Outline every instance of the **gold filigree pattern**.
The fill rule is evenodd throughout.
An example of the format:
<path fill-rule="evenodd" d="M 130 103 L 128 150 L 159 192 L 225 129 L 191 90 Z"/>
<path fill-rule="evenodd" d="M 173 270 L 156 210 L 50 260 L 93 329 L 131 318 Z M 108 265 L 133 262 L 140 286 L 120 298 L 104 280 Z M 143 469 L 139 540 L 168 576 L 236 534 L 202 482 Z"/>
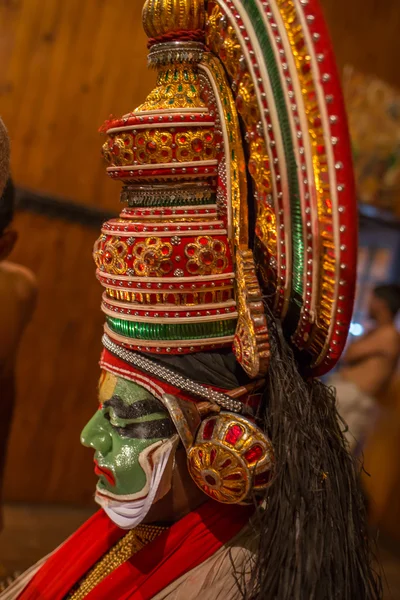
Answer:
<path fill-rule="evenodd" d="M 253 81 L 247 70 L 242 54 L 241 47 L 234 29 L 226 20 L 219 5 L 215 3 L 209 15 L 207 31 L 207 43 L 211 50 L 220 57 L 233 82 L 233 86 L 236 90 L 236 108 L 245 125 L 249 139 L 249 158 L 248 165 L 251 176 L 255 183 L 259 200 L 264 200 L 272 194 L 271 173 L 268 154 L 264 139 L 259 130 L 259 125 L 261 118 Z M 263 232 L 262 243 L 266 245 L 269 254 L 273 257 L 277 258 L 277 238 L 276 219 L 264 221 L 265 210 L 259 201 L 257 219 L 259 232 Z"/>
<path fill-rule="evenodd" d="M 154 237 L 150 237 L 141 242 L 136 244 L 133 248 L 132 253 L 134 259 L 133 268 L 136 275 L 147 277 L 161 277 L 167 275 L 172 271 L 173 265 L 171 258 L 173 250 L 172 245 L 161 238 Z"/>
<path fill-rule="evenodd" d="M 195 130 L 179 133 L 175 136 L 176 150 L 176 157 L 178 162 L 182 162 L 198 160 L 208 160 L 216 158 L 220 145 L 216 144 L 214 132 L 210 130 Z"/>
<path fill-rule="evenodd" d="M 129 532 L 90 570 L 82 581 L 78 585 L 77 589 L 73 590 L 67 597 L 67 600 L 83 600 L 100 583 L 108 576 L 112 574 L 116 569 L 145 547 L 149 543 L 153 541 L 168 528 L 151 525 L 140 525 Z"/>
<path fill-rule="evenodd" d="M 188 452 L 188 466 L 191 477 L 202 491 L 213 499 L 223 503 L 242 503 L 248 501 L 252 490 L 256 492 L 264 489 L 270 484 L 274 460 L 272 446 L 265 434 L 251 421 L 238 415 L 227 412 L 222 412 L 217 415 L 210 416 L 203 420 L 193 445 Z"/>
<path fill-rule="evenodd" d="M 93 253 L 94 261 L 99 269 L 108 273 L 122 275 L 126 273 L 127 267 L 125 260 L 128 249 L 127 244 L 120 240 L 116 239 L 107 242 L 102 248 L 102 237 L 100 237 L 95 244 Z"/>
<path fill-rule="evenodd" d="M 192 275 L 201 275 L 220 274 L 226 269 L 228 262 L 226 254 L 227 251 L 226 246 L 221 240 L 216 240 L 208 236 L 200 236 L 192 243 L 188 244 L 185 248 L 185 256 L 189 259 L 186 266 L 188 272 Z"/>
<path fill-rule="evenodd" d="M 247 180 L 244 155 L 241 138 L 240 127 L 233 97 L 221 63 L 209 53 L 204 58 L 203 63 L 209 70 L 216 83 L 221 102 L 225 124 L 229 134 L 229 158 L 231 174 L 231 200 L 233 216 L 233 230 L 236 245 L 248 245 L 248 218 L 247 195 Z"/>
<path fill-rule="evenodd" d="M 258 209 L 258 217 L 256 223 L 256 234 L 267 249 L 269 253 L 273 255 L 277 244 L 277 231 L 276 216 L 274 208 L 265 201 L 260 201 Z"/>
<path fill-rule="evenodd" d="M 188 65 L 177 65 L 172 68 L 161 70 L 158 75 L 157 86 L 149 95 L 143 104 L 138 107 L 135 112 L 139 112 L 151 110 L 160 110 L 176 108 L 193 108 L 206 107 L 200 96 L 200 90 L 198 73 L 196 68 Z"/>
<path fill-rule="evenodd" d="M 200 30 L 204 28 L 205 15 L 204 0 L 180 0 L 179 4 L 174 0 L 147 0 L 144 6 L 142 19 L 145 32 L 150 38 L 156 38 L 170 32 L 195 31 Z"/>
<path fill-rule="evenodd" d="M 259 283 L 257 278 L 253 254 L 251 250 L 243 250 L 236 253 L 237 298 L 239 317 L 234 343 L 234 352 L 239 362 L 250 377 L 255 377 L 266 373 L 268 369 L 270 356 L 270 348 L 267 323 Z"/>
<path fill-rule="evenodd" d="M 197 485 L 208 495 L 219 502 L 228 503 L 235 503 L 240 502 L 249 495 L 250 485 L 249 476 L 241 460 L 236 456 L 232 456 L 232 453 L 221 447 L 215 446 L 215 444 L 209 442 L 192 448 L 189 454 L 189 469 L 192 477 Z"/>
<path fill-rule="evenodd" d="M 124 166 L 136 164 L 163 164 L 175 162 L 189 162 L 216 159 L 220 148 L 219 141 L 212 129 L 199 128 L 195 129 L 181 130 L 177 132 L 164 129 L 159 130 L 155 129 L 142 130 L 136 133 L 111 134 L 108 140 L 103 146 L 103 154 L 107 162 L 113 166 Z"/>
<path fill-rule="evenodd" d="M 119 301 L 148 306 L 153 305 L 196 306 L 204 304 L 212 304 L 226 302 L 233 299 L 233 287 L 216 287 L 210 288 L 206 287 L 196 291 L 179 292 L 175 291 L 155 292 L 146 292 L 107 288 L 106 291 L 108 297 Z"/>
<path fill-rule="evenodd" d="M 311 147 L 313 159 L 313 167 L 319 219 L 322 228 L 321 237 L 321 275 L 320 304 L 317 308 L 317 317 L 309 345 L 312 353 L 320 356 L 329 337 L 329 329 L 331 324 L 336 282 L 335 274 L 336 270 L 336 261 L 334 249 L 334 241 L 331 226 L 323 227 L 332 223 L 332 210 L 331 193 L 326 152 L 326 138 L 324 134 L 312 70 L 310 56 L 305 42 L 303 28 L 298 19 L 295 5 L 292 0 L 277 0 L 294 57 L 302 92 L 305 110 L 308 121 Z"/>

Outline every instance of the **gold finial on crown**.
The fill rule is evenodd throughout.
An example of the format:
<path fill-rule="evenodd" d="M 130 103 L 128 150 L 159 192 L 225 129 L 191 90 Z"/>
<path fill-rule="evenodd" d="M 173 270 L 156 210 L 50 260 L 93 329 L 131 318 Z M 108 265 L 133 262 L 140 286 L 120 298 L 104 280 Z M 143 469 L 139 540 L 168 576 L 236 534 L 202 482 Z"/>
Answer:
<path fill-rule="evenodd" d="M 169 34 L 184 32 L 196 32 L 200 30 L 204 30 L 205 24 L 205 11 L 204 0 L 146 0 L 143 10 L 143 24 L 146 34 L 151 38 L 157 39 Z"/>

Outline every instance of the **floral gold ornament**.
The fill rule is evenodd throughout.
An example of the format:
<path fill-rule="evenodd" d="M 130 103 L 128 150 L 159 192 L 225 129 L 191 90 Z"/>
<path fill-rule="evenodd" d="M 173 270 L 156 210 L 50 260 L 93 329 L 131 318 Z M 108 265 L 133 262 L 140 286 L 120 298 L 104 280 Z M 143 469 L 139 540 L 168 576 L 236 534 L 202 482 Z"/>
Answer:
<path fill-rule="evenodd" d="M 97 277 L 104 289 L 101 307 L 105 317 L 98 408 L 82 432 L 81 442 L 95 450 L 96 500 L 103 508 L 47 559 L 22 590 L 20 600 L 33 598 L 159 598 L 182 584 L 183 596 L 198 583 L 205 596 L 299 599 L 303 594 L 318 599 L 381 598 L 371 565 L 356 470 L 344 444 L 331 391 L 309 376 L 325 374 L 338 360 L 348 333 L 354 287 L 355 259 L 353 187 L 344 112 L 331 53 L 316 0 L 146 0 L 142 17 L 148 39 L 148 65 L 158 71 L 156 87 L 138 108 L 107 120 L 100 131 L 106 136 L 103 152 L 109 177 L 122 183 L 122 213 L 104 224 L 94 250 Z M 141 525 L 155 519 L 160 500 L 170 529 Z M 218 555 L 226 556 L 216 579 L 206 573 Z M 229 548 L 236 536 L 246 555 L 230 556 Z M 180 497 L 178 481 L 185 481 L 188 501 Z"/>
<path fill-rule="evenodd" d="M 157 81 L 158 85 L 139 108 L 140 111 L 158 110 L 198 108 L 202 108 L 206 109 L 206 105 L 200 97 L 199 80 L 197 72 L 187 66 L 177 66 L 173 69 L 167 69 L 160 71 Z"/>
<path fill-rule="evenodd" d="M 273 471 L 273 464 L 274 460 L 272 447 L 262 430 L 249 420 L 227 412 L 222 412 L 217 415 L 209 417 L 203 420 L 192 447 L 188 453 L 188 465 L 189 471 L 195 482 L 205 494 L 221 503 L 242 503 L 251 500 L 251 493 L 261 492 L 271 483 Z"/>
<path fill-rule="evenodd" d="M 190 130 L 181 129 L 177 132 L 166 129 L 160 131 L 155 129 L 141 130 L 134 134 L 129 133 L 116 135 L 110 138 L 103 146 L 103 154 L 107 162 L 113 166 L 139 165 L 165 163 L 196 161 L 203 157 L 214 160 L 217 156 L 220 142 L 212 130 L 205 128 Z"/>
<path fill-rule="evenodd" d="M 185 248 L 185 254 L 188 259 L 187 266 L 187 270 L 194 275 L 209 275 L 212 273 L 219 274 L 223 272 L 226 268 L 228 261 L 226 254 L 226 246 L 222 241 L 216 240 L 208 236 L 201 236 L 196 239 L 194 243 L 188 244 Z"/>
<path fill-rule="evenodd" d="M 172 251 L 172 245 L 168 242 L 162 240 L 162 239 L 154 237 L 155 238 L 148 238 L 144 241 L 136 244 L 133 249 L 133 266 L 135 274 L 139 276 L 149 277 L 153 276 L 156 277 L 169 274 L 173 268 L 173 264 L 171 259 Z"/>
<path fill-rule="evenodd" d="M 127 254 L 128 248 L 126 243 L 118 239 L 109 240 L 103 247 L 101 237 L 96 243 L 94 249 L 94 259 L 96 264 L 99 269 L 108 273 L 122 275 L 126 273 L 127 269 L 125 258 Z"/>
<path fill-rule="evenodd" d="M 170 0 L 154 0 L 145 3 L 144 18 L 146 32 L 151 33 L 149 63 L 158 70 L 157 85 L 138 108 L 106 123 L 103 129 L 108 138 L 103 148 L 110 176 L 126 183 L 120 199 L 130 207 L 102 229 L 106 239 L 97 246 L 98 278 L 105 287 L 107 300 L 103 304 L 114 339 L 148 341 L 151 349 L 158 337 L 163 352 L 177 353 L 188 350 L 184 340 L 196 330 L 191 323 L 186 334 L 175 320 L 195 318 L 189 308 L 199 306 L 197 319 L 210 319 L 196 334 L 233 348 L 239 362 L 249 376 L 255 379 L 267 371 L 270 351 L 264 301 L 278 318 L 310 370 L 321 372 L 334 362 L 344 341 L 345 325 L 335 326 L 334 313 L 344 316 L 340 288 L 352 295 L 351 268 L 340 257 L 349 245 L 348 228 L 349 213 L 339 209 L 339 195 L 349 197 L 350 189 L 333 181 L 338 171 L 329 167 L 341 145 L 327 137 L 325 123 L 330 107 L 315 82 L 323 77 L 321 63 L 310 50 L 310 35 L 302 25 L 295 0 L 267 0 L 264 4 L 250 0 L 222 2 L 181 0 L 179 16 Z M 123 257 L 120 249 L 109 269 L 102 263 L 106 245 L 133 239 Z M 235 333 L 227 324 L 219 331 L 217 321 L 233 310 L 238 317 Z M 250 28 L 247 36 L 241 35 L 249 12 L 252 22 L 268 22 L 268 27 Z M 278 35 L 276 6 L 283 22 Z M 140 319 L 153 322 L 152 329 L 142 326 Z M 348 310 L 340 323 L 348 322 Z M 170 305 L 179 311 L 164 311 Z M 338 123 L 330 119 L 330 128 Z"/>
<path fill-rule="evenodd" d="M 237 277 L 238 286 L 237 290 L 239 318 L 233 348 L 238 361 L 252 378 L 267 373 L 270 357 L 270 349 L 268 333 L 265 317 L 263 302 L 260 291 L 259 283 L 257 279 L 254 258 L 250 249 L 243 251 L 238 251 L 236 255 L 238 278 Z"/>

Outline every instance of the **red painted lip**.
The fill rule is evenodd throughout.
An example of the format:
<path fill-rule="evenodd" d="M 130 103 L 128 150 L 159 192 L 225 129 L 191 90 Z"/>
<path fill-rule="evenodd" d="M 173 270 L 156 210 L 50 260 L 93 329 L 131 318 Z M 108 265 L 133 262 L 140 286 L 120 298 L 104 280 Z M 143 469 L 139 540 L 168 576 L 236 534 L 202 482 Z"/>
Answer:
<path fill-rule="evenodd" d="M 107 481 L 110 485 L 115 486 L 115 479 L 114 475 L 111 470 L 108 469 L 99 465 L 97 461 L 98 460 L 94 460 L 95 466 L 94 470 L 96 475 L 100 476 L 104 476 Z"/>

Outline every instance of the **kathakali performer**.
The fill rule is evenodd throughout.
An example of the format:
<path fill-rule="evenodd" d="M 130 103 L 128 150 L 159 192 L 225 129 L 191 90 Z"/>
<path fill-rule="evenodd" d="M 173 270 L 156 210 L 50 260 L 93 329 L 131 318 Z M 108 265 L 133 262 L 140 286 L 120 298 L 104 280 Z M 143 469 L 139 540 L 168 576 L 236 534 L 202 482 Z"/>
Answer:
<path fill-rule="evenodd" d="M 102 307 L 105 317 L 98 410 L 82 432 L 82 443 L 93 449 L 100 510 L 52 554 L 25 575 L 3 597 L 25 600 L 192 600 L 239 600 L 376 600 L 382 595 L 373 569 L 357 467 L 347 450 L 336 411 L 334 393 L 317 380 L 334 366 L 344 347 L 351 315 L 356 269 L 356 212 L 350 151 L 340 87 L 322 15 L 315 0 L 147 0 L 142 14 L 149 41 L 149 65 L 158 71 L 157 86 L 138 109 L 105 122 L 103 151 L 109 176 L 122 183 L 120 216 L 105 223 L 94 249 L 97 277 L 104 288 Z"/>

